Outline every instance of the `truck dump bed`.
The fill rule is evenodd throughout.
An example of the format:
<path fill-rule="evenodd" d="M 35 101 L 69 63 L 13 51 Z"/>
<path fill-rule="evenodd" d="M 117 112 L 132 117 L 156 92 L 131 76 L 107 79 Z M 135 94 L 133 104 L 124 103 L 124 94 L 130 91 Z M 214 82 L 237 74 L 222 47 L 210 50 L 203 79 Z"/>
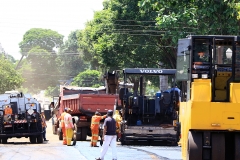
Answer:
<path fill-rule="evenodd" d="M 59 104 L 59 108 L 58 108 L 60 112 L 58 112 L 59 116 L 61 115 L 61 114 L 64 110 L 64 108 L 70 108 L 73 110 L 71 113 L 75 122 L 77 127 L 76 134 L 76 140 L 85 141 L 87 137 L 88 136 L 86 135 L 91 136 L 91 132 L 90 128 L 91 120 L 92 116 L 94 115 L 96 111 L 100 112 L 102 115 L 107 113 L 108 110 L 114 110 L 114 106 L 118 97 L 118 95 L 114 94 L 107 94 L 106 89 L 102 87 L 100 88 L 82 87 L 66 86 L 68 87 L 62 86 L 60 89 Z M 62 132 L 58 130 L 59 140 L 62 140 Z M 55 129 L 56 131 L 56 126 Z"/>
<path fill-rule="evenodd" d="M 107 110 L 111 109 L 112 110 L 114 109 L 115 99 L 116 99 L 116 95 L 102 94 L 74 94 L 72 95 L 67 95 L 62 97 L 62 102 L 61 107 L 65 108 L 68 107 L 72 109 L 73 110 L 72 114 L 87 114 L 92 115 L 97 111 L 101 113 L 107 113 Z"/>
<path fill-rule="evenodd" d="M 62 87 L 61 89 L 61 93 L 60 98 L 61 96 L 61 102 L 60 106 L 61 110 L 62 110 L 67 107 L 71 108 L 73 110 L 72 114 L 86 114 L 91 116 L 97 111 L 104 114 L 105 112 L 106 114 L 109 109 L 113 110 L 116 102 L 117 96 L 116 94 L 106 94 L 106 92 L 105 88 L 98 88 L 82 87 L 78 87 L 71 86 L 67 87 Z"/>

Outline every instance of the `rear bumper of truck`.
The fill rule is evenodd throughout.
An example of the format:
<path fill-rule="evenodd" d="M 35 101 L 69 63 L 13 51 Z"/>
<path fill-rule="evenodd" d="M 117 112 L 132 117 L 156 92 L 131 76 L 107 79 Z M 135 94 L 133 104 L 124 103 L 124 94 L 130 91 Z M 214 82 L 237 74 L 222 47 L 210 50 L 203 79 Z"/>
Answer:
<path fill-rule="evenodd" d="M 7 134 L 9 133 L 4 134 L 0 134 L 0 138 L 7 138 L 18 137 L 16 138 L 25 137 L 34 136 L 38 136 L 42 134 L 42 132 L 33 132 L 31 133 L 11 133 Z"/>

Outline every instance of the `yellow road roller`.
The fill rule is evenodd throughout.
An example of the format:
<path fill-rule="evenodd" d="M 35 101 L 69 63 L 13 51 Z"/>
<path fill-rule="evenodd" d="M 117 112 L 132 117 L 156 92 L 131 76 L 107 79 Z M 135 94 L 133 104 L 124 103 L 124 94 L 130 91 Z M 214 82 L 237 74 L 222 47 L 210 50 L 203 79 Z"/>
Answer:
<path fill-rule="evenodd" d="M 183 90 L 182 88 L 183 95 L 179 110 L 179 121 L 181 129 L 181 138 L 180 142 L 182 151 L 182 158 L 189 160 L 240 160 L 240 36 L 212 35 L 193 35 L 183 39 L 179 39 L 178 43 L 177 60 L 177 80 L 182 82 Z"/>

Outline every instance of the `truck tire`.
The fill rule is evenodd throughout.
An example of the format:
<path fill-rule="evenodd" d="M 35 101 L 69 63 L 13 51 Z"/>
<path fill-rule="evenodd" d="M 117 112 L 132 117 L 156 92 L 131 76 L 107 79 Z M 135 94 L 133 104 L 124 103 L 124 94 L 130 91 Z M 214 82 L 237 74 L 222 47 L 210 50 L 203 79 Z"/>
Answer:
<path fill-rule="evenodd" d="M 81 141 L 81 134 L 82 132 L 80 127 L 78 127 L 77 130 L 76 139 L 77 141 Z"/>
<path fill-rule="evenodd" d="M 82 141 L 86 141 L 87 137 L 87 128 L 81 128 L 82 132 L 81 130 L 81 139 Z"/>
<path fill-rule="evenodd" d="M 76 140 L 79 141 L 86 141 L 87 137 L 87 135 L 88 129 L 85 127 L 78 127 L 77 129 Z"/>
<path fill-rule="evenodd" d="M 32 144 L 36 143 L 36 136 L 30 136 L 29 138 L 31 143 L 34 143 Z"/>
<path fill-rule="evenodd" d="M 58 133 L 60 134 L 57 136 L 59 136 L 59 140 L 63 140 L 63 132 L 62 131 Z"/>
<path fill-rule="evenodd" d="M 38 135 L 37 138 L 37 143 L 43 143 L 43 135 L 41 134 L 42 135 Z"/>
<path fill-rule="evenodd" d="M 2 144 L 7 144 L 7 139 L 9 138 L 2 138 Z"/>

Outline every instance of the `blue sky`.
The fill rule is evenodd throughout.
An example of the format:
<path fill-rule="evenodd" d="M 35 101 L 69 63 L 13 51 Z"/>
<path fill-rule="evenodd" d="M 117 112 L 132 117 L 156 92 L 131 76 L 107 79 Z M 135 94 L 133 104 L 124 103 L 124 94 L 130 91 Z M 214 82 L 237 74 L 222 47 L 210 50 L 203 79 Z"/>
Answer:
<path fill-rule="evenodd" d="M 1 45 L 5 52 L 11 55 L 16 59 L 20 59 L 21 55 L 19 51 L 18 43 L 22 41 L 23 36 L 25 32 L 32 28 L 40 28 L 51 29 L 61 34 L 66 38 L 71 32 L 77 29 L 84 29 L 87 21 L 93 19 L 94 11 L 102 10 L 103 6 L 102 5 L 103 0 L 0 0 L 1 7 L 0 24 L 0 41 Z"/>

